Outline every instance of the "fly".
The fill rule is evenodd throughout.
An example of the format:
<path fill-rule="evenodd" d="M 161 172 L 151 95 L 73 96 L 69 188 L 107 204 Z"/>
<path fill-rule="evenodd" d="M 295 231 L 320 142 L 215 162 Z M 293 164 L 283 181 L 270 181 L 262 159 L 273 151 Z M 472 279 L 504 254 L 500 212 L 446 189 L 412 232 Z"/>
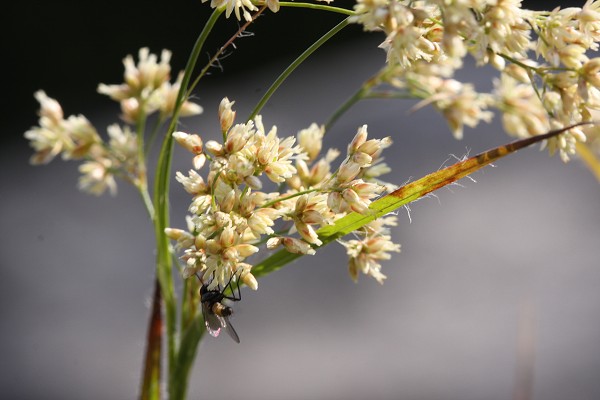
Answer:
<path fill-rule="evenodd" d="M 202 312 L 206 327 L 209 334 L 214 337 L 218 337 L 223 328 L 235 342 L 240 343 L 239 337 L 229 320 L 229 316 L 233 315 L 233 309 L 223 304 L 222 300 L 241 301 L 241 295 L 239 283 L 237 281 L 237 296 L 233 292 L 233 288 L 232 284 L 233 274 L 228 283 L 221 289 L 219 287 L 209 290 L 204 282 L 200 289 Z M 232 297 L 224 294 L 228 287 L 232 287 Z"/>

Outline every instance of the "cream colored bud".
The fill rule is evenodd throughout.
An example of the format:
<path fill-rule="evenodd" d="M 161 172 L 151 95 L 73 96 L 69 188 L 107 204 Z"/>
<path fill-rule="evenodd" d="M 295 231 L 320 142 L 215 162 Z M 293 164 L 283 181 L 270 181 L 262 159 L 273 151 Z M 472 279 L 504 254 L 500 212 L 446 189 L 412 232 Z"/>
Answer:
<path fill-rule="evenodd" d="M 232 107 L 235 102 L 232 102 L 226 97 L 222 99 L 222 100 L 219 106 L 218 113 L 221 129 L 222 132 L 226 132 L 230 129 L 233 124 L 234 120 L 235 120 L 236 112 L 232 110 Z"/>
<path fill-rule="evenodd" d="M 294 238 L 288 237 L 284 237 L 282 241 L 283 246 L 285 247 L 288 252 L 296 254 L 303 254 L 314 255 L 315 251 L 307 242 Z"/>
<path fill-rule="evenodd" d="M 306 242 L 314 244 L 321 247 L 322 241 L 318 237 L 313 227 L 303 222 L 296 221 L 295 226 L 298 232 Z"/>
<path fill-rule="evenodd" d="M 199 105 L 190 101 L 186 101 L 182 104 L 180 112 L 180 116 L 185 117 L 191 116 L 198 115 L 203 113 L 203 108 Z"/>
<path fill-rule="evenodd" d="M 368 135 L 367 129 L 367 125 L 363 125 L 363 126 L 359 128 L 355 136 L 350 144 L 349 143 L 348 150 L 348 154 L 351 154 L 355 152 L 366 140 Z"/>
<path fill-rule="evenodd" d="M 567 132 L 569 133 L 573 136 L 576 141 L 584 143 L 588 140 L 586 135 L 580 127 L 576 127 L 571 129 Z"/>
<path fill-rule="evenodd" d="M 325 221 L 322 214 L 315 210 L 307 210 L 302 213 L 302 220 L 304 223 L 311 224 L 323 224 L 326 222 Z"/>
<path fill-rule="evenodd" d="M 214 239 L 210 239 L 205 242 L 205 248 L 207 253 L 210 254 L 218 254 L 222 248 L 222 247 L 218 241 Z"/>
<path fill-rule="evenodd" d="M 230 190 L 225 197 L 222 202 L 219 203 L 221 211 L 228 213 L 232 211 L 235 204 L 236 198 L 236 193 L 234 190 Z"/>
<path fill-rule="evenodd" d="M 242 275 L 242 282 L 251 289 L 256 291 L 258 288 L 258 283 L 255 277 L 249 272 L 248 272 Z"/>
<path fill-rule="evenodd" d="M 283 238 L 281 237 L 273 237 L 269 239 L 268 240 L 266 245 L 269 250 L 272 250 L 276 248 L 282 244 Z"/>
<path fill-rule="evenodd" d="M 252 176 L 248 176 L 244 178 L 245 183 L 251 188 L 255 190 L 259 190 L 262 189 L 262 183 L 258 177 L 253 175 Z"/>
<path fill-rule="evenodd" d="M 218 211 L 214 213 L 215 223 L 219 228 L 230 226 L 232 221 L 231 222 L 231 217 L 226 212 L 220 211 Z"/>
<path fill-rule="evenodd" d="M 188 266 L 184 268 L 182 272 L 182 277 L 185 279 L 187 279 L 192 276 L 197 272 L 197 268 L 195 267 Z"/>
<path fill-rule="evenodd" d="M 222 232 L 220 236 L 219 240 L 221 247 L 230 247 L 234 245 L 235 243 L 235 238 L 234 229 L 231 227 L 225 227 Z"/>
<path fill-rule="evenodd" d="M 322 141 L 325 131 L 323 125 L 319 126 L 315 123 L 312 123 L 309 127 L 298 132 L 298 142 L 304 151 L 308 154 L 309 160 L 313 160 L 316 158 L 322 147 Z"/>
<path fill-rule="evenodd" d="M 248 143 L 246 135 L 246 125 L 242 124 L 237 124 L 230 130 L 227 136 L 227 140 L 225 144 L 226 151 L 231 154 L 239 151 L 243 149 Z"/>
<path fill-rule="evenodd" d="M 255 246 L 248 244 L 241 244 L 235 246 L 235 249 L 241 257 L 246 258 L 244 257 L 248 257 L 253 254 L 254 254 L 260 250 Z"/>
<path fill-rule="evenodd" d="M 200 250 L 205 248 L 206 246 L 206 239 L 203 235 L 199 234 L 195 237 L 194 244 L 197 250 Z"/>
<path fill-rule="evenodd" d="M 131 97 L 123 100 L 120 102 L 122 113 L 123 113 L 122 118 L 128 122 L 133 123 L 138 120 L 139 112 L 139 101 L 135 98 Z"/>
<path fill-rule="evenodd" d="M 527 70 L 524 68 L 515 64 L 510 64 L 504 68 L 503 73 L 507 74 L 509 76 L 522 83 L 529 83 L 529 76 Z"/>
<path fill-rule="evenodd" d="M 205 145 L 206 149 L 212 153 L 216 155 L 222 155 L 223 153 L 223 146 L 219 143 L 213 140 L 209 140 Z"/>
<path fill-rule="evenodd" d="M 310 172 L 308 166 L 304 160 L 297 160 L 296 165 L 297 173 L 300 179 L 308 179 L 309 175 L 310 177 Z"/>
<path fill-rule="evenodd" d="M 195 134 L 188 134 L 184 132 L 178 131 L 173 133 L 173 137 L 177 142 L 179 144 L 187 150 L 196 155 L 202 154 L 203 148 L 203 144 L 202 140 L 199 135 Z"/>
<path fill-rule="evenodd" d="M 44 91 L 40 90 L 34 93 L 35 99 L 40 103 L 40 107 L 39 116 L 48 118 L 55 124 L 59 123 L 64 117 L 63 111 L 59 103 L 54 99 L 48 97 Z"/>
<path fill-rule="evenodd" d="M 360 171 L 360 165 L 351 161 L 345 161 L 340 167 L 337 177 L 337 181 L 340 183 L 344 183 L 348 182 L 352 180 L 357 176 Z"/>
<path fill-rule="evenodd" d="M 490 50 L 488 50 L 489 62 L 495 69 L 499 71 L 503 71 L 506 65 L 506 63 L 505 59 L 494 52 Z"/>
<path fill-rule="evenodd" d="M 330 164 L 325 159 L 321 159 L 313 165 L 310 172 L 310 176 L 311 182 L 314 182 L 315 184 L 323 182 L 330 171 Z"/>
<path fill-rule="evenodd" d="M 360 197 L 358 195 L 354 190 L 350 189 L 346 189 L 342 191 L 342 196 L 344 200 L 345 200 L 349 203 L 353 203 L 358 202 L 360 201 Z"/>
<path fill-rule="evenodd" d="M 200 155 L 196 155 L 193 159 L 193 164 L 194 168 L 199 170 L 200 169 L 203 167 L 206 161 L 206 156 L 203 154 L 198 154 Z"/>
<path fill-rule="evenodd" d="M 358 151 L 351 156 L 351 162 L 357 163 L 360 167 L 364 167 L 369 166 L 372 162 L 372 157 L 368 154 L 366 152 L 362 152 Z"/>
<path fill-rule="evenodd" d="M 340 207 L 343 200 L 342 197 L 341 193 L 337 192 L 330 192 L 327 199 L 327 204 L 330 209 L 335 210 L 339 210 Z"/>
<path fill-rule="evenodd" d="M 356 152 L 358 152 L 367 153 L 365 154 L 371 155 L 375 154 L 380 148 L 382 144 L 382 141 L 377 139 L 371 139 L 360 145 Z"/>
<path fill-rule="evenodd" d="M 592 85 L 596 87 L 600 87 L 600 58 L 597 57 L 590 60 L 584 64 L 581 70 L 582 77 L 588 82 Z"/>
<path fill-rule="evenodd" d="M 181 238 L 186 232 L 180 229 L 170 228 L 165 228 L 164 232 L 166 236 L 173 240 L 177 240 Z"/>
<path fill-rule="evenodd" d="M 301 213 L 306 207 L 308 203 L 308 195 L 305 194 L 298 197 L 295 206 L 295 212 L 297 213 Z"/>

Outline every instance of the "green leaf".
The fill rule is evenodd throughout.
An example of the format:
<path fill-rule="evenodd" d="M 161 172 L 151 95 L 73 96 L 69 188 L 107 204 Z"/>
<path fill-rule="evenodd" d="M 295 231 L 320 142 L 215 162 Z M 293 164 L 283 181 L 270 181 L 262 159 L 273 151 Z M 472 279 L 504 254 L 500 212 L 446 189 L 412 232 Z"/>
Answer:
<path fill-rule="evenodd" d="M 155 285 L 153 299 L 152 312 L 147 335 L 147 345 L 144 366 L 144 373 L 140 398 L 143 400 L 159 400 L 161 396 L 160 380 L 161 376 L 161 353 L 164 322 L 162 318 L 161 305 L 161 292 L 158 280 L 155 280 Z"/>
<path fill-rule="evenodd" d="M 558 135 L 576 126 L 588 123 L 580 123 L 544 134 L 517 141 L 489 150 L 440 170 L 425 176 L 415 182 L 409 183 L 372 203 L 369 208 L 371 212 L 365 215 L 353 212 L 338 220 L 333 225 L 324 227 L 318 230 L 319 239 L 323 242 L 323 246 L 360 228 L 372 221 L 389 213 L 438 189 L 454 182 L 508 155 L 528 146 L 548 139 Z M 253 267 L 252 272 L 255 277 L 260 277 L 278 269 L 303 255 L 290 253 L 282 249 Z"/>

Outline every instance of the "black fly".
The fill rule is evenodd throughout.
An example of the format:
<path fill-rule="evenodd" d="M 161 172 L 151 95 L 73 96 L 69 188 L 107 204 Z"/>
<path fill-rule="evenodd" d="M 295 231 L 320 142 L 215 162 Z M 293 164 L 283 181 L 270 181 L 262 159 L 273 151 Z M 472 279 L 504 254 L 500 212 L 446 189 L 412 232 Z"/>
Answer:
<path fill-rule="evenodd" d="M 229 320 L 229 316 L 233 315 L 233 309 L 221 303 L 225 299 L 233 301 L 241 301 L 241 295 L 239 283 L 237 281 L 237 297 L 234 292 L 232 284 L 233 274 L 228 283 L 221 289 L 218 287 L 214 289 L 208 290 L 207 285 L 201 281 L 202 285 L 200 291 L 202 310 L 203 316 L 208 333 L 213 337 L 217 337 L 220 333 L 221 329 L 225 329 L 229 335 L 235 342 L 240 343 L 239 337 Z M 232 296 L 228 296 L 224 294 L 229 286 L 232 290 Z"/>

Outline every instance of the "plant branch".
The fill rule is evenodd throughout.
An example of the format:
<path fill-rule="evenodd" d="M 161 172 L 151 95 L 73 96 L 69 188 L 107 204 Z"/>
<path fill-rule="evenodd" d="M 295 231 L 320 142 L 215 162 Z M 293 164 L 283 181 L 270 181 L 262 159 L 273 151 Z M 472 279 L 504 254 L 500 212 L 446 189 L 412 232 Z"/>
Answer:
<path fill-rule="evenodd" d="M 282 72 L 263 96 L 258 103 L 250 115 L 247 120 L 252 120 L 260 111 L 279 87 L 295 69 L 315 51 L 341 30 L 349 24 L 349 18 L 346 18 L 324 35 L 307 49 Z"/>

